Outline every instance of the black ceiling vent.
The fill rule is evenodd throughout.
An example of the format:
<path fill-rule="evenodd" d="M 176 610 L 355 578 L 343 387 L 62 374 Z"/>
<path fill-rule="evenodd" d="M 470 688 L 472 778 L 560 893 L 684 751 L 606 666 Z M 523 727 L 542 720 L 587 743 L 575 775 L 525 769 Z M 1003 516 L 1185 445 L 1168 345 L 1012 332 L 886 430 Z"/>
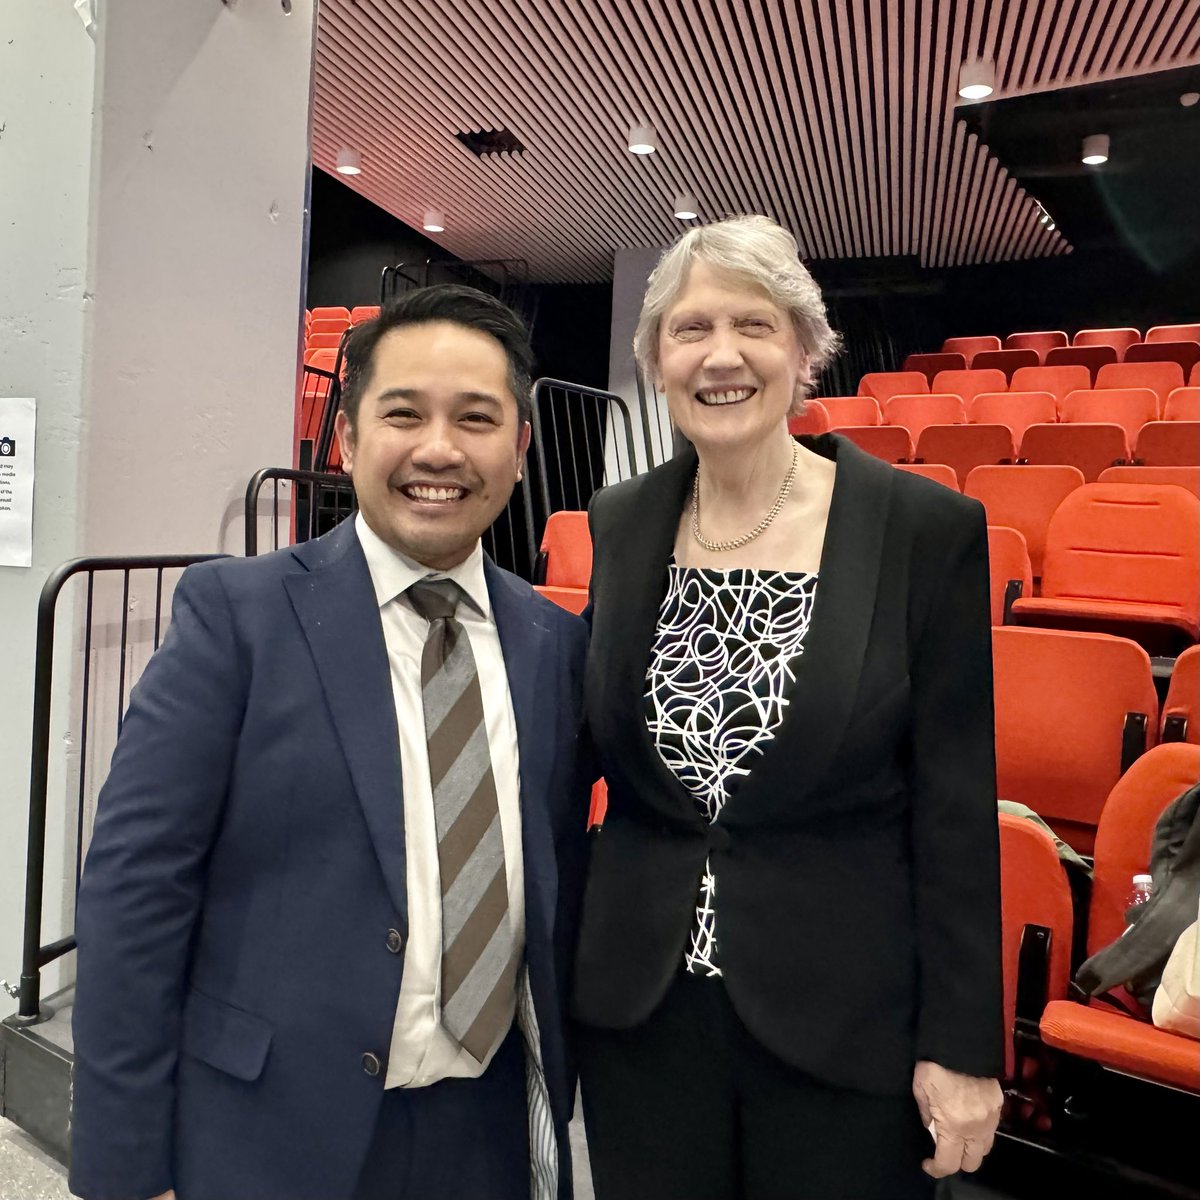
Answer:
<path fill-rule="evenodd" d="M 454 136 L 477 157 L 502 154 L 522 154 L 525 148 L 511 132 L 505 129 L 459 132 Z"/>

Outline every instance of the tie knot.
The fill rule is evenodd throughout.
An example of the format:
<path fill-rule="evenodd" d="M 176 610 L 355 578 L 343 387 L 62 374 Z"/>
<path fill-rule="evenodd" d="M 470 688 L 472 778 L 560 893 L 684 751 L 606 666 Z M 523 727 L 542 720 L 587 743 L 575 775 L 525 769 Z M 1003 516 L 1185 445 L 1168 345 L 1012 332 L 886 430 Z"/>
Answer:
<path fill-rule="evenodd" d="M 454 617 L 462 595 L 459 585 L 449 579 L 432 580 L 428 579 L 410 586 L 407 593 L 416 612 L 422 617 L 429 621 L 450 619 Z"/>

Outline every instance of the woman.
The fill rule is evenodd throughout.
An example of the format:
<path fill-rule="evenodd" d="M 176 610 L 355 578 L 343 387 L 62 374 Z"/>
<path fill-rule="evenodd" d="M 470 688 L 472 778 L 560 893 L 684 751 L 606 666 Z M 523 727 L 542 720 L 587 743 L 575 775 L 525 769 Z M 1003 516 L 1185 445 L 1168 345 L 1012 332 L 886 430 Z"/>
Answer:
<path fill-rule="evenodd" d="M 835 435 L 792 440 L 785 422 L 836 345 L 817 289 L 786 230 L 760 216 L 693 228 L 668 250 L 651 276 L 634 345 L 641 368 L 666 396 L 673 422 L 696 449 L 597 495 L 593 504 L 592 637 L 585 704 L 608 787 L 608 817 L 594 844 L 575 978 L 585 1112 L 598 1200 L 896 1199 L 931 1195 L 934 1177 L 977 1166 L 990 1147 L 999 1111 L 1002 1056 L 998 878 L 986 530 L 979 504 L 871 458 Z"/>

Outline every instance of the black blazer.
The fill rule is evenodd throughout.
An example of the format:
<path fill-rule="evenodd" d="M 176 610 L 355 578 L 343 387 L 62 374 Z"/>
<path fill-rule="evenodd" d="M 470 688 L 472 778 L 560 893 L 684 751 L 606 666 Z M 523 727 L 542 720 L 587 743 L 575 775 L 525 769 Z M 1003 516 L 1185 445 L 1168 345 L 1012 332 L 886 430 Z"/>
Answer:
<path fill-rule="evenodd" d="M 644 708 L 645 677 L 677 527 L 696 467 L 694 450 L 596 495 L 593 504 L 592 636 L 586 679 L 586 713 L 609 790 L 606 822 L 594 840 L 576 967 L 574 1013 L 585 1025 L 630 1028 L 651 1015 L 682 965 L 705 856 L 711 852 L 716 876 L 718 957 L 730 999 L 749 1030 L 779 1058 L 826 1082 L 876 1093 L 904 1093 L 918 1058 L 977 1076 L 998 1075 L 1003 1067 L 999 876 L 986 523 L 981 505 L 935 483 L 896 470 L 834 434 L 800 439 L 805 446 L 838 463 L 811 624 L 784 720 L 711 827 L 659 756 L 647 729 Z"/>

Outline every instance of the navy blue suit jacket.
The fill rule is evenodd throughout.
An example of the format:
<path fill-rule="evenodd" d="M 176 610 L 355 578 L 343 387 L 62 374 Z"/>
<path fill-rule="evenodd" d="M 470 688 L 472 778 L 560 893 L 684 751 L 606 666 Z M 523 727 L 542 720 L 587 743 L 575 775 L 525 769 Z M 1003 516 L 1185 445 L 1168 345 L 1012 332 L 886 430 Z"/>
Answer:
<path fill-rule="evenodd" d="M 135 688 L 98 813 L 80 892 L 71 1187 L 87 1200 L 143 1200 L 174 1186 L 182 1200 L 336 1200 L 353 1192 L 383 1094 L 383 1076 L 363 1072 L 365 1052 L 386 1060 L 405 958 L 388 948 L 390 929 L 407 938 L 405 834 L 396 717 L 380 614 L 352 521 L 315 541 L 256 559 L 226 559 L 189 568 L 176 589 L 170 632 Z M 567 1134 L 575 1077 L 565 1042 L 562 1000 L 575 934 L 585 841 L 587 790 L 576 760 L 587 627 L 580 619 L 540 598 L 526 583 L 486 562 L 486 576 L 508 674 L 519 740 L 528 964 L 560 1154 L 560 1197 L 571 1194 Z"/>

